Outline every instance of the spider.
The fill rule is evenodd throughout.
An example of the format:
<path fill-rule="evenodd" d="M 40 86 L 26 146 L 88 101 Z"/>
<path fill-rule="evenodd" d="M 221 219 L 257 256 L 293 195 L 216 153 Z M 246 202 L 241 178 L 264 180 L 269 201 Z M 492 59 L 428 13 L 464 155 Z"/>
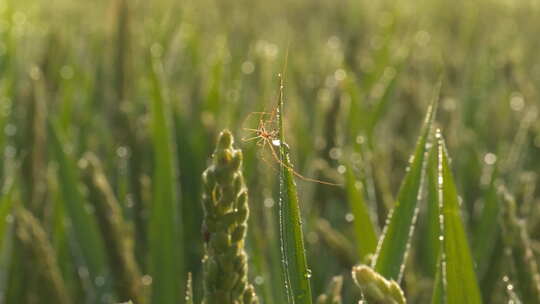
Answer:
<path fill-rule="evenodd" d="M 277 129 L 269 127 L 274 123 L 274 119 L 276 114 L 276 108 L 271 112 L 252 112 L 246 117 L 246 121 L 251 115 L 259 114 L 259 123 L 257 129 L 249 128 L 243 128 L 247 131 L 254 132 L 256 136 L 241 139 L 245 142 L 249 142 L 255 140 L 257 140 L 256 144 L 263 149 L 267 146 L 269 147 L 272 156 L 274 160 L 291 171 L 294 175 L 303 180 L 328 185 L 339 186 L 339 184 L 323 181 L 306 177 L 299 173 L 293 168 L 282 161 L 275 149 L 275 147 L 279 147 L 286 144 L 281 142 L 278 138 L 279 131 Z M 270 117 L 266 120 L 262 119 L 266 116 Z"/>
<path fill-rule="evenodd" d="M 245 142 L 247 142 L 258 139 L 257 141 L 257 145 L 264 147 L 266 143 L 271 142 L 269 143 L 275 144 L 277 140 L 278 130 L 274 129 L 270 129 L 266 126 L 272 123 L 274 119 L 275 115 L 275 109 L 271 113 L 265 112 L 254 112 L 250 113 L 246 119 L 250 117 L 251 115 L 256 114 L 260 114 L 259 120 L 259 124 L 257 129 L 249 128 L 243 128 L 247 131 L 254 132 L 256 136 L 249 138 L 241 139 Z M 266 122 L 262 118 L 265 116 L 271 116 Z"/>

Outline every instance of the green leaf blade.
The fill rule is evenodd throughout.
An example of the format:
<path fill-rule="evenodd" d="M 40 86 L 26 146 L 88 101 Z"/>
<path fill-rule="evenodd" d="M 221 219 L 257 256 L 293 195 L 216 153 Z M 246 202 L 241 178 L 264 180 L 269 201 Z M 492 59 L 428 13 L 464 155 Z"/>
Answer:
<path fill-rule="evenodd" d="M 1 192 L 0 201 L 0 251 L 2 251 L 7 232 L 9 228 L 10 224 L 6 218 L 10 215 L 14 202 L 13 198 L 16 187 L 15 182 L 12 180 L 5 184 L 4 188 Z"/>
<path fill-rule="evenodd" d="M 440 278 L 436 276 L 437 269 L 439 262 L 440 241 L 439 206 L 437 197 L 438 193 L 437 162 L 437 152 L 435 148 L 430 151 L 430 156 L 428 161 L 427 176 L 427 184 L 426 211 L 423 226 L 421 227 L 422 231 L 421 248 L 419 254 L 422 261 L 422 267 L 425 273 L 432 277 Z"/>
<path fill-rule="evenodd" d="M 437 100 L 440 88 L 440 83 L 436 90 L 434 99 L 427 112 L 422 130 L 417 142 L 413 159 L 401 186 L 397 198 L 396 204 L 394 208 L 388 216 L 387 224 L 384 229 L 383 235 L 380 239 L 375 257 L 373 261 L 373 266 L 375 270 L 386 278 L 399 281 L 401 277 L 410 241 L 413 233 L 418 211 L 417 203 L 419 199 L 425 173 L 426 163 L 426 155 L 429 149 L 428 145 L 428 141 L 436 110 Z"/>
<path fill-rule="evenodd" d="M 476 276 L 472 257 L 466 234 L 461 217 L 457 192 L 454 180 L 450 169 L 448 157 L 442 136 L 439 130 L 437 132 L 438 166 L 438 179 L 439 193 L 438 197 L 440 209 L 441 227 L 442 234 L 441 242 L 442 248 L 441 252 L 442 256 L 440 269 L 442 270 L 443 294 L 447 304 L 478 304 L 482 303 L 481 296 Z"/>
<path fill-rule="evenodd" d="M 478 275 L 481 280 L 487 273 L 494 254 L 496 254 L 495 248 L 500 237 L 499 219 L 500 209 L 500 203 L 498 199 L 495 181 L 498 176 L 498 170 L 495 168 L 492 173 L 491 180 L 489 185 L 484 194 L 484 205 L 480 219 L 474 234 L 473 252 L 478 268 Z"/>
<path fill-rule="evenodd" d="M 279 146 L 280 165 L 279 184 L 280 193 L 279 202 L 279 220 L 282 261 L 282 276 L 284 280 L 287 300 L 289 304 L 312 304 L 312 298 L 310 281 L 311 273 L 308 267 L 303 236 L 301 215 L 296 185 L 288 149 L 284 143 L 283 124 L 283 83 L 281 80 L 280 85 L 281 90 L 278 108 L 278 119 L 280 139 L 281 144 Z"/>
<path fill-rule="evenodd" d="M 366 256 L 375 252 L 377 244 L 377 236 L 376 231 L 371 219 L 369 210 L 363 195 L 363 187 L 361 182 L 356 180 L 351 167 L 348 165 L 346 179 L 346 185 L 349 204 L 354 217 L 354 229 L 357 240 L 358 253 L 361 260 L 363 260 Z"/>
<path fill-rule="evenodd" d="M 65 204 L 66 215 L 69 217 L 72 227 L 73 238 L 76 243 L 77 254 L 81 255 L 83 265 L 87 268 L 89 276 L 89 281 L 94 285 L 93 288 L 96 291 L 95 298 L 99 299 L 104 295 L 106 286 L 98 286 L 96 283 L 96 278 L 105 276 L 106 272 L 106 265 L 103 241 L 99 233 L 97 223 L 87 207 L 82 194 L 79 190 L 78 179 L 75 161 L 66 153 L 62 144 L 60 129 L 56 124 L 49 122 L 50 141 L 52 148 L 52 153 L 58 164 L 59 183 L 62 200 Z"/>
<path fill-rule="evenodd" d="M 176 166 L 173 152 L 175 148 L 173 138 L 172 129 L 169 124 L 170 120 L 168 116 L 168 105 L 164 96 L 159 78 L 161 69 L 160 63 L 156 58 L 154 65 L 152 80 L 151 126 L 154 154 L 154 174 L 152 182 L 153 190 L 152 204 L 149 223 L 150 243 L 150 269 L 153 280 L 152 303 L 158 303 L 169 304 L 178 303 L 180 299 L 180 290 L 179 286 L 183 286 L 182 279 L 183 275 L 182 270 L 183 259 L 182 248 L 178 245 L 182 243 L 182 237 L 178 204 L 178 195 L 176 189 L 178 184 Z"/>

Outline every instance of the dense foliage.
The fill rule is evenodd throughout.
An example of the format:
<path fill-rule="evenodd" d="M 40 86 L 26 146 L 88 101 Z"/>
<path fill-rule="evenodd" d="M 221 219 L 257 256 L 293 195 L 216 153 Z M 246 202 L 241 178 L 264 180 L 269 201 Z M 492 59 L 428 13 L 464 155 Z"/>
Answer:
<path fill-rule="evenodd" d="M 374 303 L 421 303 L 540 303 L 540 279 L 537 263 L 540 252 L 540 121 L 538 117 L 540 73 L 539 44 L 540 4 L 527 0 L 431 1 L 338 1 L 304 0 L 270 1 L 169 0 L 59 1 L 2 0 L 0 8 L 0 303 L 110 303 L 131 300 L 135 303 L 218 303 L 221 295 L 266 303 L 356 303 L 361 299 Z M 241 160 L 230 179 L 218 182 L 228 190 L 206 189 L 202 174 L 220 161 L 215 142 L 226 128 Z M 235 220 L 213 217 L 228 233 L 208 232 L 203 205 L 210 199 L 219 202 L 224 192 L 249 196 L 248 204 L 243 203 L 221 215 L 239 214 Z M 230 280 L 218 279 L 211 269 L 232 275 Z M 211 237 L 224 234 L 224 243 Z M 241 289 L 234 289 L 233 282 L 242 282 Z"/>

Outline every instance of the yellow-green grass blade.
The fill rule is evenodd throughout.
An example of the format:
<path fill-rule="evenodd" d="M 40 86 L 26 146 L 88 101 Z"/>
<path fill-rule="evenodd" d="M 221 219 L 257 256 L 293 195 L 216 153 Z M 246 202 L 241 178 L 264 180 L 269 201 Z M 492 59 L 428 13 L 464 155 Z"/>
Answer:
<path fill-rule="evenodd" d="M 420 199 L 421 191 L 425 173 L 427 154 L 429 150 L 429 138 L 436 110 L 438 97 L 440 88 L 440 83 L 435 92 L 434 98 L 428 109 L 421 132 L 416 145 L 415 153 L 400 188 L 395 206 L 388 216 L 388 220 L 378 244 L 377 251 L 373 261 L 373 266 L 375 270 L 386 278 L 400 281 L 409 246 L 414 230 L 418 209 L 417 203 Z"/>
<path fill-rule="evenodd" d="M 425 263 L 423 266 L 428 273 L 434 275 L 433 290 L 431 304 L 444 304 L 443 286 L 441 266 L 441 253 L 440 255 L 441 243 L 440 238 L 441 234 L 439 217 L 440 213 L 439 202 L 438 179 L 438 150 L 435 146 L 430 152 L 430 157 L 428 165 L 428 187 L 427 195 L 426 230 L 424 233 L 425 238 L 422 241 L 422 248 L 420 253 L 421 257 Z"/>
<path fill-rule="evenodd" d="M 518 206 L 515 199 L 503 185 L 499 190 L 501 196 L 502 206 L 502 210 L 501 222 L 503 239 L 505 247 L 505 260 L 509 267 L 512 280 L 514 282 L 515 290 L 520 297 L 522 299 L 528 303 L 540 303 L 540 274 L 537 262 L 534 255 L 532 242 L 526 227 L 526 222 L 518 216 Z"/>
<path fill-rule="evenodd" d="M 443 295 L 444 289 L 442 276 L 442 272 L 441 269 L 442 265 L 440 262 L 440 254 L 439 256 L 438 263 L 436 267 L 436 273 L 434 282 L 433 286 L 433 290 L 431 304 L 445 304 L 444 297 L 444 293 Z"/>
<path fill-rule="evenodd" d="M 481 282 L 486 273 L 492 260 L 493 255 L 497 254 L 494 250 L 500 235 L 499 221 L 500 203 L 497 194 L 496 185 L 495 181 L 498 175 L 498 171 L 495 167 L 491 175 L 491 180 L 484 194 L 484 204 L 480 220 L 474 233 L 473 253 L 477 267 L 477 273 Z"/>
<path fill-rule="evenodd" d="M 422 219 L 422 225 L 418 228 L 422 229 L 421 233 L 420 248 L 418 252 L 419 257 L 421 260 L 420 265 L 425 273 L 431 277 L 435 277 L 439 261 L 439 255 L 440 243 L 439 238 L 440 234 L 439 215 L 439 207 L 437 199 L 438 191 L 437 180 L 437 153 L 436 149 L 430 149 L 427 171 L 427 179 L 426 208 L 425 215 Z"/>
<path fill-rule="evenodd" d="M 379 98 L 371 111 L 369 116 L 366 127 L 366 133 L 370 142 L 373 138 L 374 130 L 378 122 L 382 119 L 389 108 L 390 104 L 392 100 L 391 96 L 393 92 L 394 93 L 398 78 L 398 73 L 401 71 L 403 64 L 398 64 L 395 68 L 391 66 L 385 68 L 378 82 L 375 86 L 380 86 L 384 88 L 383 92 Z"/>
<path fill-rule="evenodd" d="M 52 245 L 56 252 L 56 259 L 60 261 L 59 266 L 63 277 L 68 288 L 74 290 L 78 287 L 79 281 L 76 276 L 76 269 L 77 265 L 71 254 L 69 236 L 70 228 L 65 220 L 66 216 L 66 204 L 62 197 L 58 183 L 60 183 L 54 178 L 54 174 L 52 171 L 48 180 L 48 189 L 51 200 L 52 209 L 50 235 Z"/>
<path fill-rule="evenodd" d="M 153 281 L 152 292 L 152 302 L 164 304 L 179 303 L 181 288 L 184 275 L 182 271 L 183 257 L 182 251 L 183 249 L 177 187 L 178 187 L 174 139 L 167 102 L 160 79 L 162 70 L 161 64 L 157 58 L 153 60 L 151 115 L 151 130 L 154 154 L 154 174 L 152 182 L 153 188 L 153 194 L 151 207 L 149 228 L 150 236 L 150 270 Z"/>
<path fill-rule="evenodd" d="M 11 222 L 4 231 L 2 241 L 0 245 L 0 302 L 5 303 L 9 303 L 8 299 L 8 290 L 9 286 L 10 270 L 13 270 L 13 257 L 14 249 L 13 251 L 14 228 Z"/>
<path fill-rule="evenodd" d="M 280 95 L 278 107 L 278 118 L 280 143 L 278 149 L 280 159 L 279 190 L 279 220 L 282 263 L 282 276 L 284 280 L 287 300 L 289 304 L 312 304 L 312 298 L 310 280 L 311 273 L 308 267 L 304 244 L 301 215 L 294 174 L 290 160 L 288 148 L 284 142 L 283 121 L 283 83 L 280 77 Z"/>
<path fill-rule="evenodd" d="M 9 219 L 12 218 L 11 211 L 12 211 L 13 201 L 14 192 L 16 188 L 14 180 L 8 180 L 3 187 L 2 192 L 0 198 L 0 251 L 2 251 L 4 244 L 7 230 L 10 225 Z"/>
<path fill-rule="evenodd" d="M 370 217 L 369 209 L 364 198 L 363 184 L 356 179 L 352 171 L 352 167 L 348 165 L 346 176 L 346 185 L 349 203 L 354 219 L 354 230 L 356 237 L 358 254 L 362 262 L 368 254 L 372 254 L 375 252 L 377 244 L 377 237 L 375 228 Z"/>
<path fill-rule="evenodd" d="M 188 276 L 186 284 L 186 293 L 185 298 L 186 304 L 194 304 L 193 293 L 193 289 L 192 276 L 191 272 L 187 274 L 189 275 Z"/>
<path fill-rule="evenodd" d="M 80 257 L 80 262 L 79 269 L 86 269 L 88 274 L 88 278 L 96 292 L 95 296 L 98 300 L 105 292 L 105 285 L 99 286 L 96 282 L 102 281 L 106 274 L 106 268 L 103 242 L 97 229 L 97 224 L 91 212 L 80 191 L 75 161 L 65 150 L 63 143 L 63 137 L 60 133 L 60 128 L 53 122 L 49 121 L 49 136 L 52 154 L 58 165 L 58 175 L 60 191 L 62 200 L 65 204 L 66 217 L 69 218 L 71 225 L 71 239 L 74 241 L 75 255 Z M 79 273 L 85 273 L 85 270 Z"/>
<path fill-rule="evenodd" d="M 6 294 L 6 290 L 8 286 L 7 282 L 9 277 L 9 270 L 14 268 L 10 266 L 13 253 L 13 217 L 12 213 L 14 198 L 15 185 L 12 181 L 8 184 L 4 184 L 0 199 L 0 303 L 7 303 Z"/>
<path fill-rule="evenodd" d="M 439 130 L 437 130 L 438 176 L 438 194 L 437 199 L 439 203 L 441 237 L 440 235 L 441 247 L 441 258 L 438 276 L 442 282 L 442 298 L 446 304 L 471 304 L 482 303 L 480 291 L 477 280 L 472 257 L 461 215 L 456 186 L 451 171 L 448 157 L 444 141 Z M 435 304 L 439 302 L 434 299 Z"/>

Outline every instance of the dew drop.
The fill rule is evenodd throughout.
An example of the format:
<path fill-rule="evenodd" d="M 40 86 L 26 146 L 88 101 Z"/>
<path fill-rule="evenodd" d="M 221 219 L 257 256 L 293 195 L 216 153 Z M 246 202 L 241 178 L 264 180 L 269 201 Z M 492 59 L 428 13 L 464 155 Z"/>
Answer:
<path fill-rule="evenodd" d="M 63 79 L 69 79 L 73 78 L 74 74 L 74 68 L 69 65 L 63 65 L 60 70 L 60 74 Z"/>
<path fill-rule="evenodd" d="M 264 206 L 267 208 L 271 208 L 275 205 L 275 201 L 271 198 L 269 197 L 264 200 Z"/>
<path fill-rule="evenodd" d="M 149 275 L 144 275 L 141 279 L 143 285 L 147 286 L 151 285 L 153 280 L 151 276 Z"/>
<path fill-rule="evenodd" d="M 524 99 L 522 95 L 518 92 L 514 92 L 510 100 L 510 106 L 513 111 L 520 111 L 524 109 L 525 105 Z"/>
<path fill-rule="evenodd" d="M 6 146 L 5 149 L 4 153 L 5 157 L 9 159 L 15 157 L 16 153 L 16 148 L 12 146 Z"/>
<path fill-rule="evenodd" d="M 242 64 L 241 68 L 242 72 L 247 75 L 253 73 L 253 72 L 255 68 L 254 63 L 250 61 L 246 61 Z"/>
<path fill-rule="evenodd" d="M 129 149 L 125 146 L 121 146 L 117 148 L 116 153 L 118 157 L 123 158 L 127 157 L 129 154 Z"/>
<path fill-rule="evenodd" d="M 30 69 L 29 74 L 31 79 L 36 80 L 40 80 L 42 76 L 42 72 L 40 68 L 36 66 L 32 66 Z"/>
<path fill-rule="evenodd" d="M 95 285 L 98 286 L 103 286 L 105 283 L 105 278 L 102 276 L 97 276 L 95 279 Z"/>
<path fill-rule="evenodd" d="M 84 278 L 88 277 L 89 276 L 89 272 L 87 268 L 83 266 L 79 266 L 81 267 L 78 267 L 77 271 L 79 275 L 79 277 Z"/>
<path fill-rule="evenodd" d="M 341 157 L 342 153 L 341 149 L 336 147 L 334 147 L 330 149 L 329 154 L 330 158 L 335 159 L 339 159 Z"/>
<path fill-rule="evenodd" d="M 497 158 L 495 154 L 491 153 L 486 153 L 484 157 L 484 162 L 488 165 L 492 165 L 496 162 Z"/>
<path fill-rule="evenodd" d="M 162 46 L 158 43 L 155 43 L 151 46 L 150 51 L 153 57 L 158 58 L 162 56 L 163 52 L 164 51 Z"/>
<path fill-rule="evenodd" d="M 4 129 L 5 135 L 8 136 L 12 136 L 16 134 L 17 128 L 15 125 L 11 124 L 7 124 Z"/>
<path fill-rule="evenodd" d="M 345 70 L 341 69 L 337 69 L 334 74 L 334 78 L 339 82 L 342 81 L 346 78 L 346 74 Z"/>

